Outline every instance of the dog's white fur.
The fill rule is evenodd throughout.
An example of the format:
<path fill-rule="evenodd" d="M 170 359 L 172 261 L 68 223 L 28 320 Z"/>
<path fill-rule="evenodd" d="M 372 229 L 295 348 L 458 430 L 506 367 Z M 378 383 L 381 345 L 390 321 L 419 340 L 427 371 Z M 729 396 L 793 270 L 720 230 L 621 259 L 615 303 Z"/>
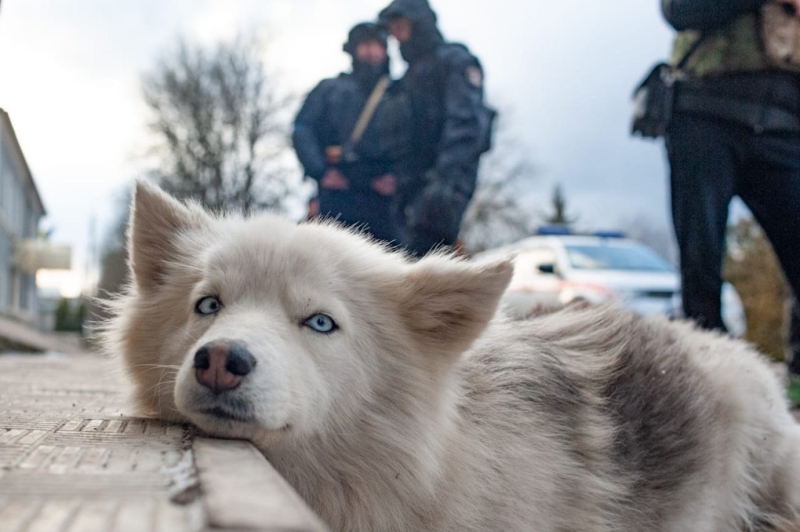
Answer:
<path fill-rule="evenodd" d="M 213 218 L 195 205 L 182 205 L 151 186 L 138 184 L 129 237 L 133 284 L 117 303 L 106 336 L 109 349 L 121 353 L 136 387 L 139 408 L 171 420 L 189 420 L 209 433 L 251 439 L 333 530 L 372 531 L 531 531 L 715 531 L 792 529 L 800 504 L 800 433 L 789 413 L 776 378 L 759 356 L 743 343 L 662 319 L 644 319 L 612 309 L 566 310 L 527 321 L 508 321 L 494 314 L 513 271 L 510 263 L 474 264 L 437 254 L 413 263 L 353 233 L 325 224 L 294 224 L 275 216 Z M 206 342 L 222 339 L 238 341 L 252 353 L 258 364 L 237 389 L 217 396 L 197 384 L 192 355 Z M 340 329 L 323 335 L 303 325 L 306 318 L 319 312 L 332 316 Z M 214 317 L 195 314 L 195 302 L 207 295 L 219 296 L 224 308 Z M 220 404 L 248 421 L 225 420 L 204 412 Z"/>

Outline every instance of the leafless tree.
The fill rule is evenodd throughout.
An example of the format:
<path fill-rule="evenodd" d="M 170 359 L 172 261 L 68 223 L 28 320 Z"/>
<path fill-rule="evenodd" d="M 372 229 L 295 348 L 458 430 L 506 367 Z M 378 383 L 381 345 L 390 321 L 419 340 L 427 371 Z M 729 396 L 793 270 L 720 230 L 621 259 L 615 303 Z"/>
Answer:
<path fill-rule="evenodd" d="M 103 298 L 120 293 L 126 282 L 128 273 L 127 260 L 126 233 L 130 213 L 131 189 L 127 188 L 116 200 L 116 216 L 103 241 L 101 252 L 99 279 L 97 285 L 97 295 Z"/>
<path fill-rule="evenodd" d="M 482 161 L 477 188 L 461 226 L 460 239 L 467 252 L 472 254 L 513 242 L 529 235 L 533 228 L 535 220 L 533 208 L 524 201 L 526 191 L 535 175 L 534 167 L 524 148 L 514 139 L 509 131 L 501 123 L 496 136 L 495 148 Z"/>
<path fill-rule="evenodd" d="M 269 75 L 261 58 L 258 40 L 241 36 L 232 42 L 219 44 L 211 50 L 191 45 L 181 40 L 174 52 L 164 57 L 153 70 L 143 76 L 142 87 L 144 100 L 151 113 L 149 128 L 153 135 L 153 155 L 157 161 L 152 174 L 162 187 L 179 197 L 196 199 L 212 209 L 239 209 L 280 208 L 293 189 L 297 175 L 284 165 L 284 155 L 288 147 L 289 108 L 294 98 L 282 95 L 275 76 Z"/>
<path fill-rule="evenodd" d="M 678 262 L 678 252 L 671 228 L 667 224 L 659 225 L 649 217 L 643 214 L 638 214 L 633 216 L 621 219 L 618 223 L 618 227 L 625 233 L 625 235 L 650 247 L 675 266 Z"/>
<path fill-rule="evenodd" d="M 553 225 L 557 225 L 570 226 L 577 222 L 578 218 L 577 216 L 573 216 L 568 213 L 567 201 L 560 184 L 556 184 L 551 198 L 551 207 L 552 211 L 548 214 L 544 214 L 544 222 Z"/>
<path fill-rule="evenodd" d="M 99 277 L 93 298 L 88 300 L 88 319 L 84 324 L 84 330 L 90 343 L 96 340 L 95 335 L 97 326 L 109 317 L 109 308 L 102 302 L 111 299 L 121 293 L 128 280 L 128 273 L 126 239 L 126 232 L 130 210 L 132 188 L 128 187 L 121 191 L 115 200 L 115 210 L 116 214 L 111 226 L 107 231 L 103 239 L 100 252 Z"/>
<path fill-rule="evenodd" d="M 753 218 L 748 217 L 738 220 L 735 225 L 728 226 L 727 251 L 725 261 L 724 276 L 736 289 L 741 298 L 747 320 L 746 339 L 758 346 L 760 350 L 778 360 L 783 360 L 786 348 L 788 317 L 786 311 L 791 295 L 791 291 L 783 276 L 780 265 L 769 241 L 761 228 Z"/>

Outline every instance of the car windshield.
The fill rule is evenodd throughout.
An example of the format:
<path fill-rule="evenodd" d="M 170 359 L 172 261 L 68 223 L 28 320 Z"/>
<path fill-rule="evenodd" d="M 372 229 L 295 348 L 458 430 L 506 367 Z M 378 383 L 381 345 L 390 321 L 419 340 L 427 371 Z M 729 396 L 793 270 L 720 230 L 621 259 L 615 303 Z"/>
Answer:
<path fill-rule="evenodd" d="M 576 269 L 587 270 L 614 270 L 660 272 L 674 271 L 670 264 L 654 252 L 644 247 L 638 246 L 600 245 L 565 245 L 571 266 Z"/>

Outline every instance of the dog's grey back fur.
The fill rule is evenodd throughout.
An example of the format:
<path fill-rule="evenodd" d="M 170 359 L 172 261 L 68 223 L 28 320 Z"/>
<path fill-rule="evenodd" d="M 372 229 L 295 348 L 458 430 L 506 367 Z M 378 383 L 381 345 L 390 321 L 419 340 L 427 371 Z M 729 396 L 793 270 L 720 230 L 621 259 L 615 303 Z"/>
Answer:
<path fill-rule="evenodd" d="M 459 368 L 465 388 L 461 410 L 473 438 L 487 438 L 493 454 L 510 467 L 496 473 L 501 477 L 523 472 L 516 489 L 525 490 L 532 505 L 550 499 L 554 507 L 552 530 L 747 530 L 769 520 L 793 519 L 798 506 L 798 436 L 775 377 L 755 353 L 739 342 L 658 318 L 643 318 L 609 308 L 605 309 L 568 309 L 525 322 L 495 323 L 467 355 Z M 529 456 L 541 448 L 548 449 L 540 456 Z M 534 451 L 518 452 L 527 443 Z"/>

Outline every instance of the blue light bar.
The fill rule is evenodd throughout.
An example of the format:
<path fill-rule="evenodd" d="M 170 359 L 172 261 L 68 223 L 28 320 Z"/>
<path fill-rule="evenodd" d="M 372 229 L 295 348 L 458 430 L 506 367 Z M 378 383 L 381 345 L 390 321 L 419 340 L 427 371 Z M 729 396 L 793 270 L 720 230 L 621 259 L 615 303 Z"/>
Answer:
<path fill-rule="evenodd" d="M 573 234 L 569 227 L 565 225 L 555 224 L 554 225 L 540 226 L 537 230 L 537 235 L 548 236 L 552 236 L 569 235 Z"/>
<path fill-rule="evenodd" d="M 602 238 L 625 238 L 624 232 L 620 231 L 596 231 L 593 235 Z"/>

